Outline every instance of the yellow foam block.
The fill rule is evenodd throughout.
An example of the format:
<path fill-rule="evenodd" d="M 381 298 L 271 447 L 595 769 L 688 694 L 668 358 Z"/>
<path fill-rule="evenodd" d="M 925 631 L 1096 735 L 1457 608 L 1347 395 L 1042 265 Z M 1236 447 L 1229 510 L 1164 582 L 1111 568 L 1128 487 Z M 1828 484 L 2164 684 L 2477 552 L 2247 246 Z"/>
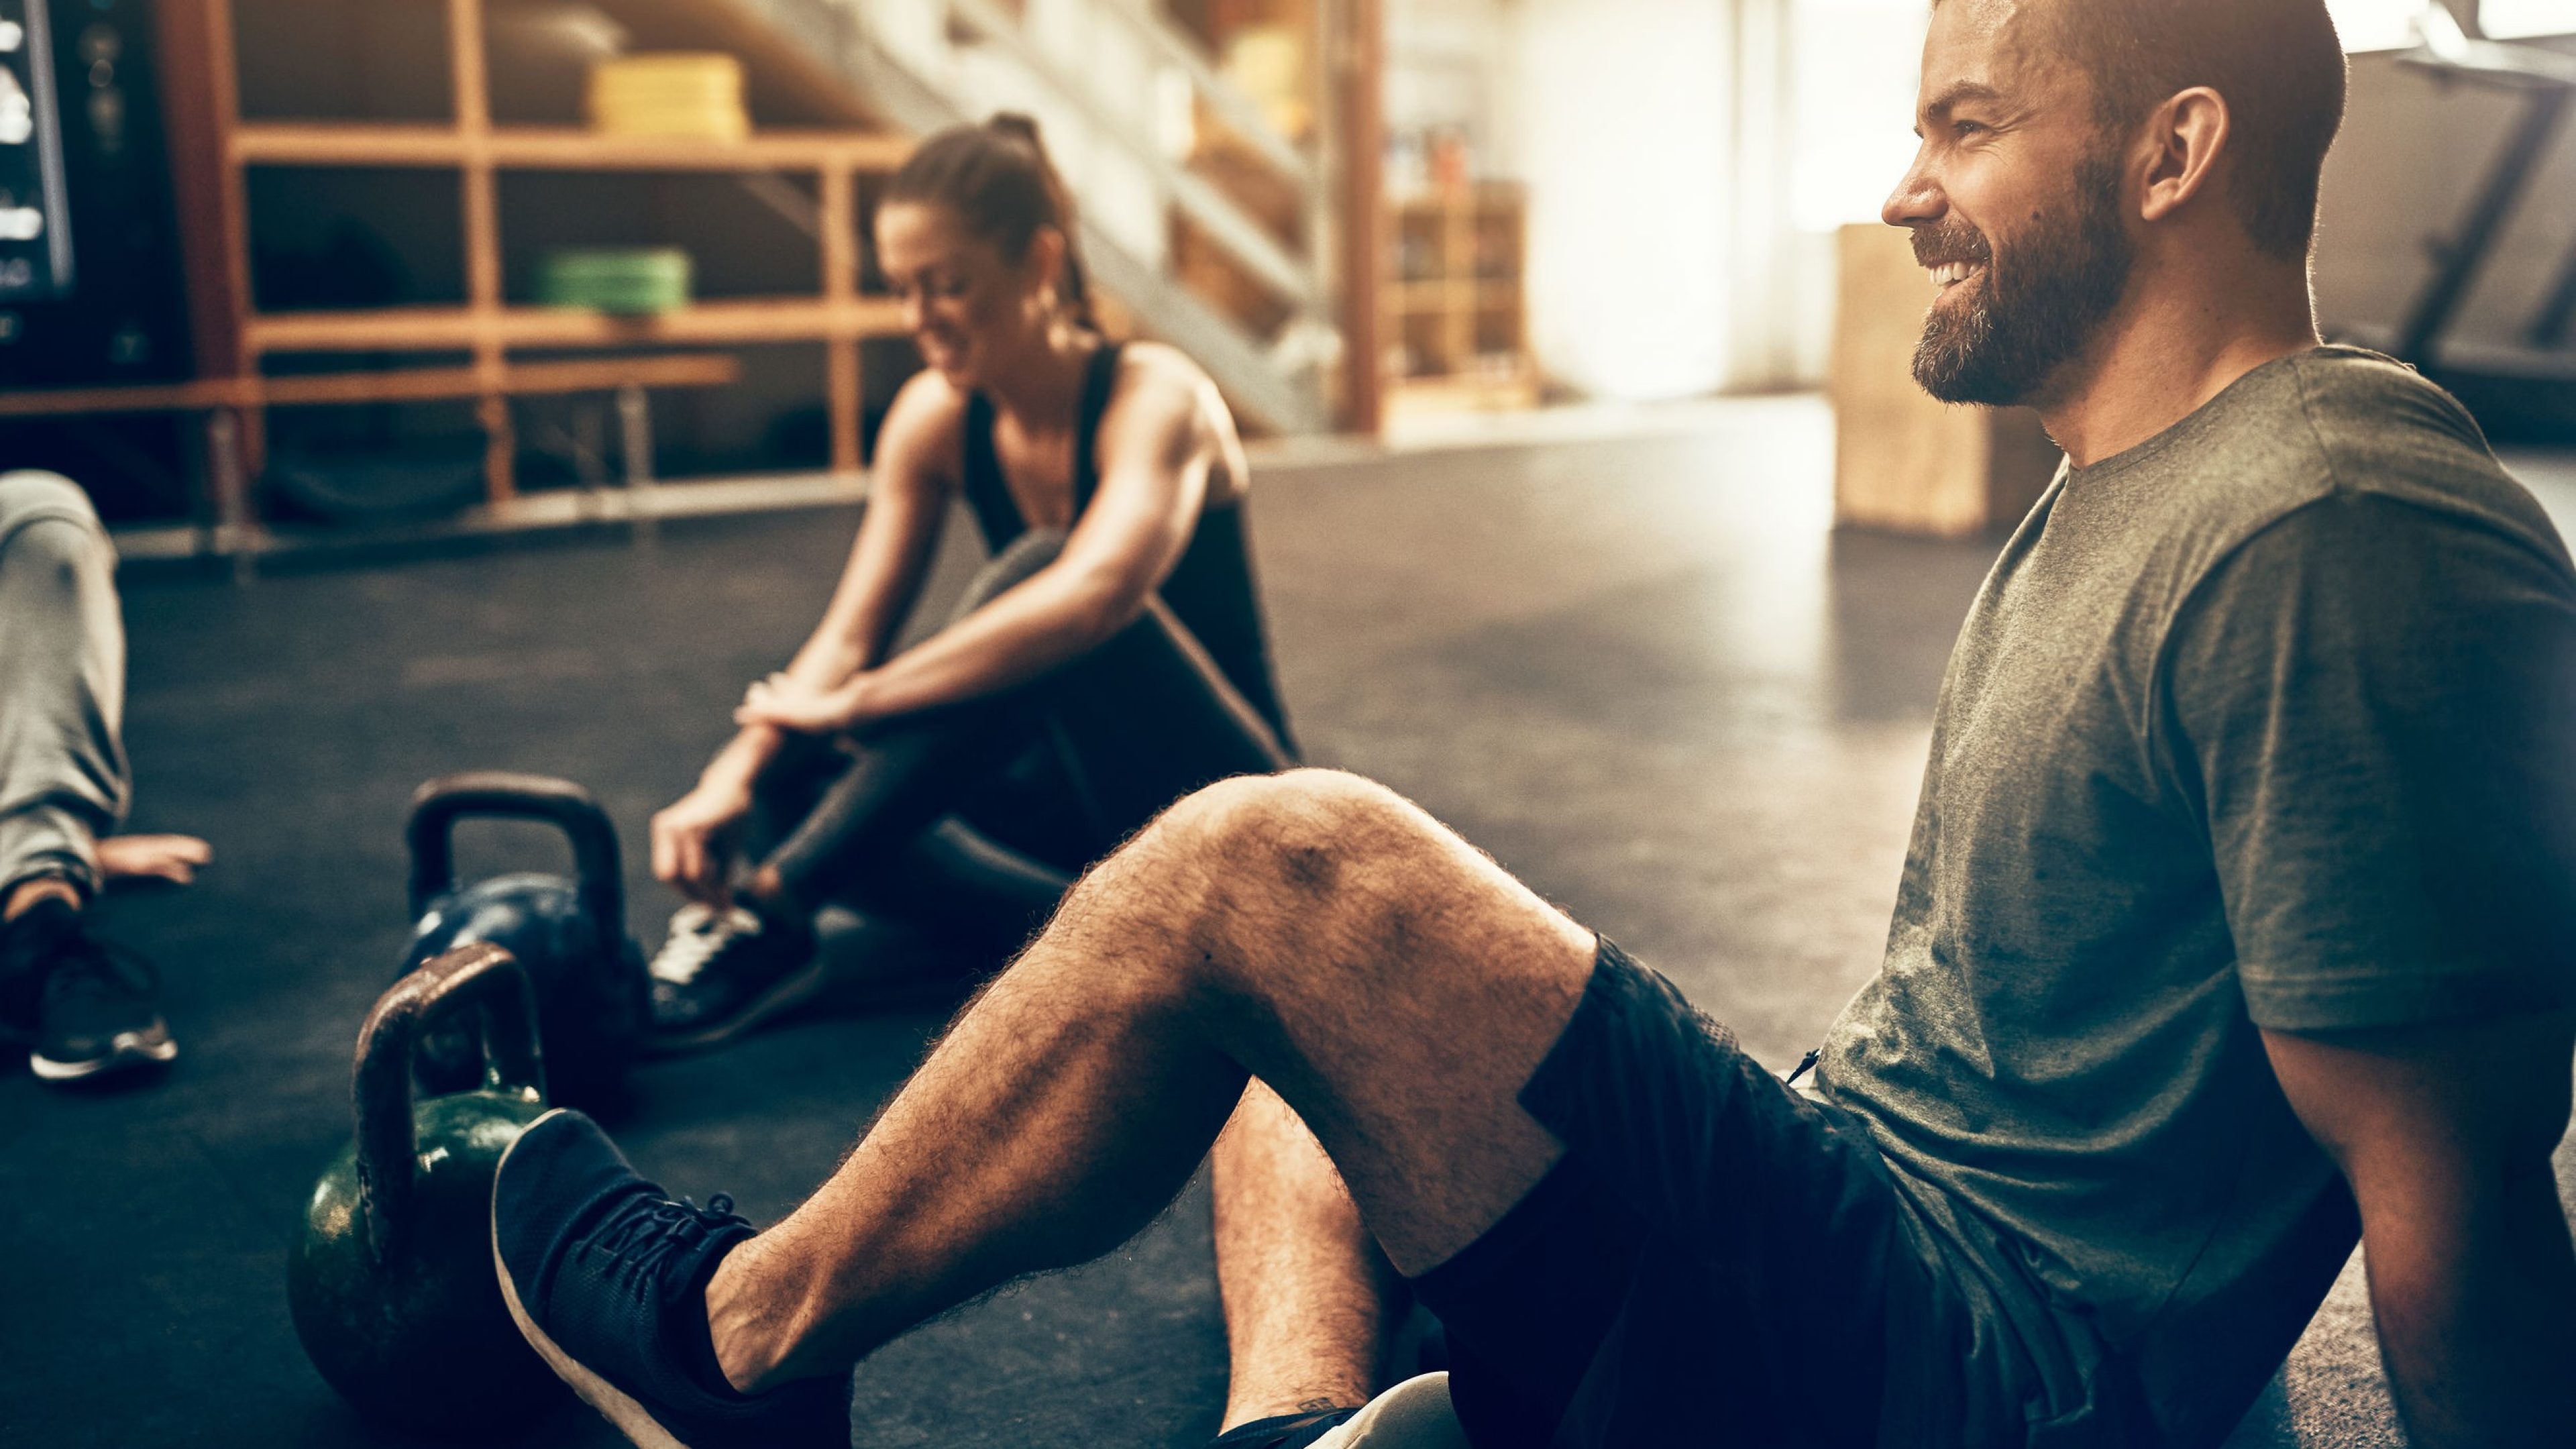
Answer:
<path fill-rule="evenodd" d="M 743 71 L 738 58 L 722 53 L 670 52 L 621 57 L 596 63 L 589 75 L 585 109 L 594 128 L 604 133 L 635 136 L 688 137 L 730 140 L 747 136 L 751 127 L 743 99 Z"/>

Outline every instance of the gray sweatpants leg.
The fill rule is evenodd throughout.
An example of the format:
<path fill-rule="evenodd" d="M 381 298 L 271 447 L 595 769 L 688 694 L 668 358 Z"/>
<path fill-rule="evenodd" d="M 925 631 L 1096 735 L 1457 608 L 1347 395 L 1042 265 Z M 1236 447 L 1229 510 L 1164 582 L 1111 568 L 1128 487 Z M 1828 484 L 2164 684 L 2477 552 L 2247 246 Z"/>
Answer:
<path fill-rule="evenodd" d="M 116 555 L 83 490 L 60 475 L 33 470 L 0 474 L 0 892 L 32 876 L 57 875 L 94 894 L 99 885 L 96 840 L 117 828 L 129 805 L 130 779 L 121 739 L 126 645 L 114 580 Z"/>

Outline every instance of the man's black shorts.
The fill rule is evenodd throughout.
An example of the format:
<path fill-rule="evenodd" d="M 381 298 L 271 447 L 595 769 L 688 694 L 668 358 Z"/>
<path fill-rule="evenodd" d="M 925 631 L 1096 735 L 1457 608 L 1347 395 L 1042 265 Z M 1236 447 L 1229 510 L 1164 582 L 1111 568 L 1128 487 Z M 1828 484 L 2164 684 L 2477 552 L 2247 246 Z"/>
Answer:
<path fill-rule="evenodd" d="M 1582 1004 L 1518 1100 L 1568 1148 L 1560 1164 L 1489 1232 L 1414 1284 L 1448 1334 L 1456 1408 L 1477 1449 L 1693 1445 L 1867 1446 L 1876 1442 L 1889 1315 L 1911 1318 L 1919 1281 L 1900 1233 L 1898 1193 L 1860 1121 L 1783 1086 L 1664 980 L 1603 940 Z"/>

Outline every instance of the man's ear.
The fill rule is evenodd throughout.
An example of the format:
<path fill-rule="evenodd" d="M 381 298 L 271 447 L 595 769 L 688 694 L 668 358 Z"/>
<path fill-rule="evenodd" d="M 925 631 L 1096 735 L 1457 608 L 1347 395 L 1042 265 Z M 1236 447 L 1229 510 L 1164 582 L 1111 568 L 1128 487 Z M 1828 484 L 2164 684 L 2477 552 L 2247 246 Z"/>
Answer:
<path fill-rule="evenodd" d="M 2232 137 L 2232 118 L 2223 95 L 2208 87 L 2192 87 L 2170 97 L 2150 115 L 2141 134 L 2140 147 L 2145 156 L 2138 211 L 2143 221 L 2156 222 L 2176 213 L 2207 189 L 2217 165 Z"/>

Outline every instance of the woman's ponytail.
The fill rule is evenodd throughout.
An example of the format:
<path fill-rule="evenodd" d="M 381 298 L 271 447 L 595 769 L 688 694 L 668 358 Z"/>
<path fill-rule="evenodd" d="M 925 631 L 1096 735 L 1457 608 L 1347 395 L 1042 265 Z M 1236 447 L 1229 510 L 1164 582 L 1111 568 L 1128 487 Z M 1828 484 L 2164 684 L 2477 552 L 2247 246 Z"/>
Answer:
<path fill-rule="evenodd" d="M 1063 238 L 1063 259 L 1057 294 L 1066 314 L 1081 327 L 1100 330 L 1079 248 L 1077 209 L 1070 192 L 1047 155 L 1036 120 L 1019 112 L 1002 112 L 983 125 L 953 127 L 925 139 L 889 181 L 884 200 L 940 204 L 952 209 L 970 233 L 989 243 L 1007 260 L 1020 261 L 1040 226 L 1054 227 Z"/>

